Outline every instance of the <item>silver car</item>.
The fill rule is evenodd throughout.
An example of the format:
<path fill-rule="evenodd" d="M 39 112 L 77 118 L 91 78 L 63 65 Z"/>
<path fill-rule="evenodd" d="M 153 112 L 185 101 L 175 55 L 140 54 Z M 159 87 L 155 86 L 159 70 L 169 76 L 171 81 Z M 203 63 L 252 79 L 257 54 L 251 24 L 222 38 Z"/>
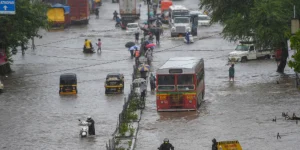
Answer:
<path fill-rule="evenodd" d="M 129 33 L 133 33 L 140 32 L 140 28 L 138 23 L 129 23 L 127 24 L 127 28 L 126 32 Z"/>

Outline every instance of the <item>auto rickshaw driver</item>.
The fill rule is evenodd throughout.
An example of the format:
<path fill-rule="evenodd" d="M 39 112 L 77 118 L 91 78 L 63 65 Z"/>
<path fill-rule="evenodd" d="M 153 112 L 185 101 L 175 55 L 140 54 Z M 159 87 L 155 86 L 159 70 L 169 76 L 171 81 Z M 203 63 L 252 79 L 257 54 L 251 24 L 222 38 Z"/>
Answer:
<path fill-rule="evenodd" d="M 90 51 L 92 52 L 93 47 L 91 41 L 87 39 L 85 39 L 83 51 L 84 49 L 85 52 Z"/>

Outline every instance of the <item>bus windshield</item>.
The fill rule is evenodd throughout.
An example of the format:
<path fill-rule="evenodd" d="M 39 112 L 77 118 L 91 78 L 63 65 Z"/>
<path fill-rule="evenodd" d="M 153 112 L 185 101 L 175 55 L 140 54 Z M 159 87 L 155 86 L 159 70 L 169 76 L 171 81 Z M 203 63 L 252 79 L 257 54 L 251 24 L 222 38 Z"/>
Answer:
<path fill-rule="evenodd" d="M 173 75 L 160 75 L 157 77 L 158 85 L 158 90 L 175 90 L 175 76 Z"/>
<path fill-rule="evenodd" d="M 194 90 L 194 75 L 190 74 L 185 74 L 181 75 L 178 75 L 177 78 L 177 89 L 180 90 Z"/>

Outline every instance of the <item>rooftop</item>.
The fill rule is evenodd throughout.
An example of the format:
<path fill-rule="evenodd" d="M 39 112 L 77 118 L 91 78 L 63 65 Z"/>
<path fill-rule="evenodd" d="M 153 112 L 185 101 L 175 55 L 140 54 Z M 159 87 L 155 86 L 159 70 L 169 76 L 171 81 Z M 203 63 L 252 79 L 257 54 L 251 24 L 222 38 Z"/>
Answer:
<path fill-rule="evenodd" d="M 160 69 L 168 69 L 166 68 L 178 69 L 182 68 L 191 69 L 197 65 L 200 60 L 199 58 L 193 57 L 173 57 L 175 58 L 170 58 L 164 65 L 159 68 Z"/>

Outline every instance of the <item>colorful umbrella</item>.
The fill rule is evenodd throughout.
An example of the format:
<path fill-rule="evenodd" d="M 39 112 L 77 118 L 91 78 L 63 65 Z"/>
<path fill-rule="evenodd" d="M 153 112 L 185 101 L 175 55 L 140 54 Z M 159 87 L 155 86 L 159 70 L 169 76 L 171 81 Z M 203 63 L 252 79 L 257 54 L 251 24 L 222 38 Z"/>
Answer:
<path fill-rule="evenodd" d="M 157 46 L 153 43 L 149 43 L 151 44 L 146 45 L 146 48 L 149 48 Z"/>
<path fill-rule="evenodd" d="M 139 71 L 150 71 L 150 66 L 147 64 L 141 64 L 138 68 Z"/>

